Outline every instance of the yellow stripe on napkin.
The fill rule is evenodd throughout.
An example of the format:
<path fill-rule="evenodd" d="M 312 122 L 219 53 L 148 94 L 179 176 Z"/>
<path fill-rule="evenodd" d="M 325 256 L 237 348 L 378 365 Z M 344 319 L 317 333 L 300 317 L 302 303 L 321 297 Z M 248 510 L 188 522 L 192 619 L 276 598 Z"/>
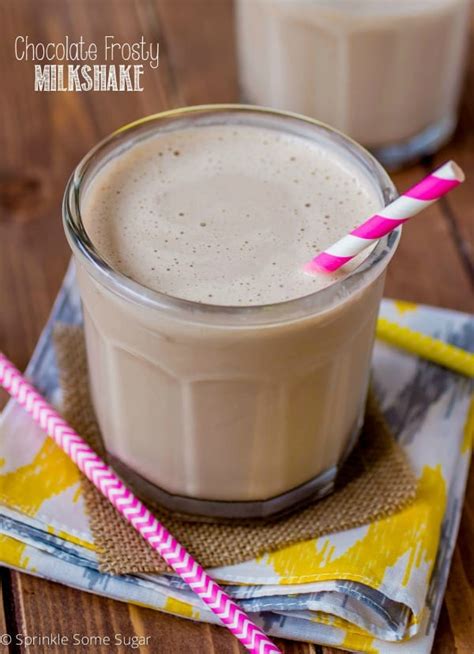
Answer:
<path fill-rule="evenodd" d="M 378 338 L 390 344 L 469 377 L 474 377 L 474 354 L 430 336 L 399 325 L 384 318 L 378 318 L 376 334 Z"/>

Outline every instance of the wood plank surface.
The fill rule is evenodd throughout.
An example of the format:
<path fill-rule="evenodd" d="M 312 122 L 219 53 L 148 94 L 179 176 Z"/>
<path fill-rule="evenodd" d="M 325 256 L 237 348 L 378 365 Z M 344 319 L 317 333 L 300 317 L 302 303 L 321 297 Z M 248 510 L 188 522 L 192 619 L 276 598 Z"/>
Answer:
<path fill-rule="evenodd" d="M 239 101 L 234 49 L 232 1 L 226 0 L 41 0 L 0 0 L 0 60 L 3 91 L 0 97 L 0 294 L 3 308 L 0 321 L 0 347 L 22 368 L 27 363 L 59 287 L 69 256 L 60 221 L 60 205 L 63 188 L 74 165 L 95 142 L 116 128 L 143 115 L 179 105 Z M 26 635 L 56 633 L 95 635 L 150 636 L 149 644 L 134 651 L 182 654 L 234 654 L 245 651 L 226 630 L 192 622 L 85 593 L 19 573 L 2 570 L 3 606 L 0 600 L 0 628 Z M 472 283 L 474 184 L 467 184 L 407 226 L 399 250 L 387 274 L 386 295 L 467 311 L 474 310 Z M 35 94 L 32 90 L 32 66 L 13 59 L 13 40 L 17 34 L 28 34 L 33 41 L 58 41 L 67 33 L 72 39 L 101 40 L 104 34 L 113 34 L 119 39 L 130 41 L 141 37 L 161 44 L 159 72 L 146 72 L 143 93 L 67 93 Z M 472 477 L 434 649 L 435 654 L 465 654 L 474 650 L 472 631 L 474 508 L 474 481 Z M 456 158 L 474 178 L 474 67 L 471 56 L 459 130 L 453 142 L 434 159 Z M 285 654 L 328 654 L 337 650 L 306 644 L 279 641 Z M 393 176 L 400 190 L 422 176 L 430 161 Z M 72 651 L 127 651 L 123 648 L 83 647 Z M 53 647 L 47 652 L 66 651 Z"/>
<path fill-rule="evenodd" d="M 1 637 L 8 633 L 7 624 L 7 609 L 6 604 L 4 600 L 4 596 L 6 595 L 6 586 L 9 580 L 9 575 L 7 570 L 3 568 L 0 568 L 0 654 L 5 651 L 6 652 L 9 650 L 5 643 L 2 642 Z"/>
<path fill-rule="evenodd" d="M 441 203 L 453 237 L 470 280 L 474 285 L 474 186 L 472 182 L 461 186 L 456 194 L 452 194 Z M 474 48 L 471 46 L 471 56 L 468 57 L 464 93 L 460 109 L 459 125 L 454 137 L 450 144 L 434 157 L 435 164 L 439 164 L 450 158 L 454 158 L 468 173 L 474 169 Z M 471 14 L 471 34 L 474 34 L 474 10 Z"/>
<path fill-rule="evenodd" d="M 113 651 L 121 652 L 130 651 L 130 639 L 133 635 L 147 639 L 147 644 L 141 645 L 136 651 L 154 654 L 243 654 L 246 650 L 225 629 L 178 618 L 151 610 L 80 592 L 68 587 L 22 574 L 14 574 L 15 615 L 18 631 L 25 636 L 54 634 L 58 633 L 67 636 L 70 642 L 84 642 L 83 648 L 79 646 L 72 651 L 97 652 L 105 654 L 111 651 L 110 644 L 90 641 L 87 637 L 108 635 L 116 646 Z M 286 654 L 322 654 L 322 649 L 310 644 L 275 640 Z M 64 646 L 54 644 L 46 650 L 52 653 L 64 654 Z"/>

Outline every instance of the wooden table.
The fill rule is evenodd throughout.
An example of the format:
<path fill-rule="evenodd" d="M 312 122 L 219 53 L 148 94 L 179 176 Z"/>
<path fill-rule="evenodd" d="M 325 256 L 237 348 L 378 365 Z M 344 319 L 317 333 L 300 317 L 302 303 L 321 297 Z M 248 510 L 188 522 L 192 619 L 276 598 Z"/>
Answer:
<path fill-rule="evenodd" d="M 60 223 L 60 205 L 63 188 L 74 165 L 95 142 L 119 126 L 141 116 L 180 105 L 238 101 L 231 0 L 18 0 L 2 0 L 0 7 L 1 116 L 0 201 L 0 346 L 22 369 L 27 364 L 61 282 L 70 255 Z M 472 180 L 407 226 L 398 253 L 388 272 L 386 295 L 466 311 L 473 311 L 474 137 L 474 67 L 472 51 L 459 128 L 452 143 L 434 158 L 394 176 L 400 188 L 408 186 L 436 162 L 455 156 Z M 244 651 L 226 630 L 188 621 L 78 591 L 3 568 L 0 579 L 0 630 L 27 635 L 54 633 L 150 635 L 149 646 L 139 652 L 226 654 Z M 32 41 L 59 41 L 65 36 L 101 42 L 105 34 L 114 34 L 118 40 L 135 41 L 143 34 L 147 41 L 160 42 L 160 66 L 157 72 L 146 72 L 143 93 L 37 93 L 33 92 L 33 64 L 14 60 L 14 38 L 27 33 Z M 472 475 L 434 649 L 437 654 L 474 652 L 472 627 L 474 558 L 474 479 Z M 312 645 L 279 641 L 286 654 L 336 651 Z M 83 651 L 123 651 L 127 648 L 95 648 Z M 18 646 L 11 646 L 10 653 L 21 651 Z M 49 648 L 49 652 L 66 651 L 62 648 Z"/>

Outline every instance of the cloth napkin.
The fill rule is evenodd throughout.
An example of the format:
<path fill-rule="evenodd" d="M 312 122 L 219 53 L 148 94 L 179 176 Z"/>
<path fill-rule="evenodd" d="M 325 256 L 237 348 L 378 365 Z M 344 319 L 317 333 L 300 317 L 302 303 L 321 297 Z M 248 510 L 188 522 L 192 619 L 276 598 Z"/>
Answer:
<path fill-rule="evenodd" d="M 470 457 L 474 422 L 471 380 L 377 342 L 373 362 L 373 375 L 376 392 L 385 416 L 417 475 L 418 487 L 415 502 L 397 514 L 365 526 L 302 542 L 239 564 L 211 569 L 212 573 L 270 635 L 335 646 L 353 651 L 422 654 L 430 652 L 456 538 Z M 85 511 L 77 469 L 50 439 L 46 438 L 13 401 L 4 410 L 0 424 L 0 561 L 5 565 L 88 591 L 212 624 L 216 619 L 178 577 L 168 574 L 110 576 L 99 571 L 97 554 Z M 49 320 L 26 372 L 46 398 L 60 406 L 58 377 L 51 334 L 55 321 L 81 324 L 80 304 L 72 266 L 67 274 Z M 473 351 L 474 345 L 474 320 L 461 313 L 387 300 L 382 303 L 381 316 Z"/>

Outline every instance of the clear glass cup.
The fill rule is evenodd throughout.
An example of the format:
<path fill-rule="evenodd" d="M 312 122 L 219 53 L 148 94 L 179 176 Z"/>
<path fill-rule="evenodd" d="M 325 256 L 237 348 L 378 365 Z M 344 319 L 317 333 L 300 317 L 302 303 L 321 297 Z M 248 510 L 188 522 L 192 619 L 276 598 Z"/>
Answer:
<path fill-rule="evenodd" d="M 456 125 L 458 104 L 465 65 L 469 26 L 469 0 L 237 0 L 236 9 L 237 40 L 241 89 L 245 101 L 301 113 L 329 123 L 369 148 L 386 167 L 395 168 L 435 151 L 450 138 Z"/>
<path fill-rule="evenodd" d="M 141 140 L 160 132 L 213 124 L 251 124 L 313 139 L 349 158 L 360 170 L 385 205 L 397 195 L 390 178 L 372 156 L 354 142 L 329 127 L 302 116 L 242 105 L 211 105 L 164 112 L 126 126 L 96 146 L 77 167 L 66 188 L 63 209 L 65 231 L 75 258 L 83 311 L 92 399 L 108 456 L 118 473 L 140 494 L 173 510 L 215 518 L 241 518 L 270 516 L 330 492 L 342 462 L 356 442 L 363 419 L 376 321 L 386 268 L 397 246 L 400 229 L 380 241 L 360 266 L 347 277 L 325 289 L 300 298 L 271 305 L 236 307 L 209 305 L 176 298 L 144 287 L 109 266 L 91 242 L 81 221 L 81 203 L 89 183 L 104 164 Z"/>

